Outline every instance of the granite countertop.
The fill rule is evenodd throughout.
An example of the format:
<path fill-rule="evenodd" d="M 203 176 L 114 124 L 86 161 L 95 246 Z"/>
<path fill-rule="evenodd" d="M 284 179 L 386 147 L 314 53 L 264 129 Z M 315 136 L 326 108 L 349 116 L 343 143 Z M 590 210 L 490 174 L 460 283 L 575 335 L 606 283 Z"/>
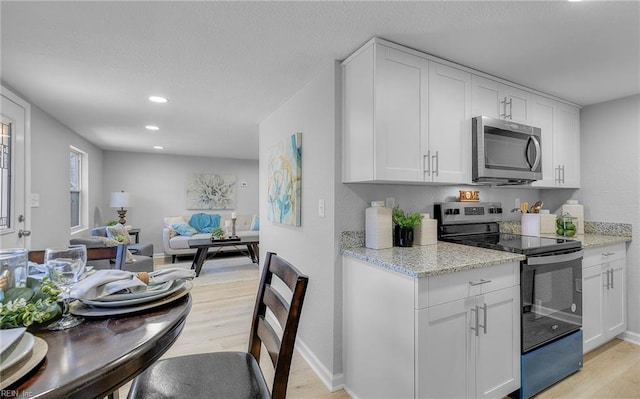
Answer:
<path fill-rule="evenodd" d="M 479 268 L 511 262 L 518 262 L 525 259 L 524 255 L 438 241 L 436 245 L 416 246 L 407 248 L 395 247 L 389 249 L 375 250 L 362 247 L 348 248 L 343 250 L 344 255 L 353 257 L 410 277 L 420 278 Z"/>
<path fill-rule="evenodd" d="M 633 238 L 629 236 L 610 235 L 596 234 L 586 234 L 584 235 L 579 235 L 568 238 L 571 239 L 581 241 L 583 248 L 587 248 L 610 245 L 615 243 L 630 242 Z M 556 238 L 559 236 L 553 235 L 541 235 L 544 237 Z"/>
<path fill-rule="evenodd" d="M 375 250 L 360 246 L 343 249 L 343 254 L 410 277 L 420 278 L 491 266 L 511 262 L 525 260 L 524 255 L 439 241 L 436 245 L 416 246 L 407 248 L 395 247 L 387 249 Z M 571 238 L 581 241 L 584 248 L 596 247 L 631 241 L 632 237 L 628 236 L 593 234 L 587 234 Z M 551 238 L 556 238 L 556 235 L 542 235 Z"/>

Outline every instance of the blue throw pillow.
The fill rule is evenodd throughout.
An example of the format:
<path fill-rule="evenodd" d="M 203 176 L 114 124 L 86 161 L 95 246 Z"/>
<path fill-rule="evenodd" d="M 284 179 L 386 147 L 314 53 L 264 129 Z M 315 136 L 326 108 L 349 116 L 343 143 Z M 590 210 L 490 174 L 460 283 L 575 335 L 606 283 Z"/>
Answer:
<path fill-rule="evenodd" d="M 197 213 L 192 215 L 189 221 L 189 225 L 190 225 L 200 233 L 210 233 L 216 229 L 220 226 L 220 214 L 213 214 Z"/>
<path fill-rule="evenodd" d="M 260 221 L 258 216 L 254 215 L 252 219 L 252 221 L 250 229 L 252 231 L 259 231 L 260 229 Z"/>
<path fill-rule="evenodd" d="M 176 223 L 171 225 L 171 228 L 179 234 L 179 235 L 184 236 L 191 236 L 197 233 L 196 229 L 193 228 L 193 227 L 186 223 Z"/>

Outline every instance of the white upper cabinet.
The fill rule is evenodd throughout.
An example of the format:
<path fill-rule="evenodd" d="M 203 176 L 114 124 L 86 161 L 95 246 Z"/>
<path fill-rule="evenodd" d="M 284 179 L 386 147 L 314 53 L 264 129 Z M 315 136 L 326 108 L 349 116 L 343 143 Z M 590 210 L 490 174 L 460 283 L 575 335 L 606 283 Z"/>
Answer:
<path fill-rule="evenodd" d="M 500 119 L 511 120 L 523 123 L 529 123 L 531 116 L 531 108 L 532 94 L 523 90 L 492 80 L 476 75 L 472 75 L 472 110 L 473 116 L 486 116 Z"/>
<path fill-rule="evenodd" d="M 414 182 L 423 181 L 424 162 L 423 157 L 427 152 L 428 143 L 427 136 L 428 62 L 419 57 L 381 45 L 375 44 L 364 49 L 343 63 L 344 146 L 343 157 L 343 182 L 379 181 L 403 181 Z"/>
<path fill-rule="evenodd" d="M 425 174 L 426 181 L 440 182 L 467 183 L 471 181 L 471 74 L 449 66 L 429 61 L 429 103 L 428 116 L 429 148 L 427 153 L 431 160 L 431 164 Z"/>
<path fill-rule="evenodd" d="M 540 96 L 534 96 L 531 105 L 531 125 L 541 128 L 542 154 L 542 166 L 543 178 L 531 184 L 534 188 L 580 188 L 580 147 L 579 124 L 579 109 L 563 103 Z"/>
<path fill-rule="evenodd" d="M 462 71 L 392 47 L 374 43 L 362 49 L 343 63 L 343 99 L 344 113 L 343 146 L 343 182 L 403 182 L 470 183 L 470 73 Z"/>
<path fill-rule="evenodd" d="M 542 128 L 543 161 L 543 179 L 533 186 L 579 188 L 579 109 L 559 101 L 551 100 L 502 81 L 486 78 L 479 72 L 379 39 L 372 39 L 342 63 L 343 95 L 343 183 L 368 182 L 450 184 L 471 184 L 472 140 L 471 118 L 479 115 L 513 121 Z"/>

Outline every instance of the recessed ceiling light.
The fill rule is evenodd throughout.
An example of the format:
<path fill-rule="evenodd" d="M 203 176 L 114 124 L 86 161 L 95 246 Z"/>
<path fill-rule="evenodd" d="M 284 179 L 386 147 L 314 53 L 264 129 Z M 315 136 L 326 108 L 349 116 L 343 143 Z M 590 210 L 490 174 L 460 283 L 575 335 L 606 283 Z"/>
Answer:
<path fill-rule="evenodd" d="M 154 149 L 158 150 L 162 150 L 165 148 L 162 146 L 153 146 Z"/>
<path fill-rule="evenodd" d="M 149 130 L 156 131 L 160 130 L 159 129 L 159 127 L 154 125 L 146 125 L 145 128 Z"/>
<path fill-rule="evenodd" d="M 149 99 L 149 100 L 156 103 L 167 103 L 168 101 L 168 99 L 164 97 L 158 96 L 151 96 L 147 98 Z"/>

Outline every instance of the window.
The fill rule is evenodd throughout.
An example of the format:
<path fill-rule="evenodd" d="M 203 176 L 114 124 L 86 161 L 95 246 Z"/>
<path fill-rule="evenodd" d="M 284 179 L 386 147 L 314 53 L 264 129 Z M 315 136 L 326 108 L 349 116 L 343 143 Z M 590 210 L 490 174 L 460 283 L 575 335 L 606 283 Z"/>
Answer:
<path fill-rule="evenodd" d="M 12 221 L 10 220 L 11 202 L 12 198 L 11 194 L 12 164 L 11 156 L 12 152 L 12 138 L 11 125 L 3 122 L 1 124 L 0 149 L 0 231 L 6 230 L 12 227 Z"/>
<path fill-rule="evenodd" d="M 70 224 L 71 230 L 78 230 L 84 228 L 87 223 L 87 182 L 88 175 L 87 172 L 87 153 L 71 146 L 70 151 Z"/>

